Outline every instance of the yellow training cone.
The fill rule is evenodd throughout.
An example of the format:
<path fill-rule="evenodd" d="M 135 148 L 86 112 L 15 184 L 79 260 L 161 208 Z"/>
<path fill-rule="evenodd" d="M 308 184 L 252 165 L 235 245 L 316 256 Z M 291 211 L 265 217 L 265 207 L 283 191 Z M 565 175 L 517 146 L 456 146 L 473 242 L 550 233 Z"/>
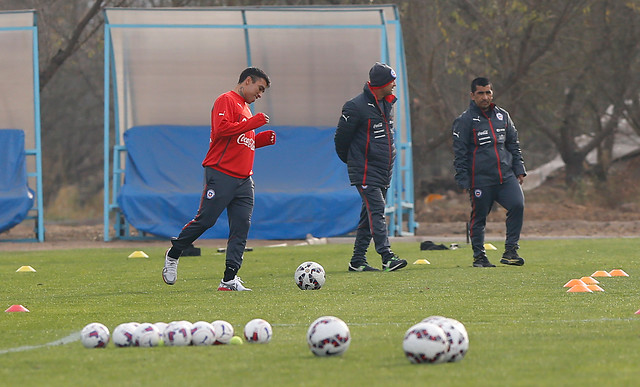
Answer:
<path fill-rule="evenodd" d="M 22 266 L 15 271 L 17 272 L 36 272 L 36 271 L 33 267 L 29 266 Z"/>
<path fill-rule="evenodd" d="M 586 282 L 585 284 L 581 279 L 572 279 L 563 286 L 564 287 L 571 287 L 579 285 L 584 286 L 586 286 Z"/>
<path fill-rule="evenodd" d="M 413 264 L 415 265 L 416 264 L 430 264 L 430 262 L 428 260 L 424 259 L 420 259 L 416 260 Z"/>
<path fill-rule="evenodd" d="M 135 251 L 129 255 L 128 258 L 149 258 L 149 256 L 145 253 L 142 251 Z"/>
<path fill-rule="evenodd" d="M 609 272 L 610 276 L 623 276 L 627 277 L 629 276 L 627 273 L 620 269 L 616 269 Z"/>
<path fill-rule="evenodd" d="M 603 289 L 597 285 L 593 284 L 589 284 L 591 285 L 587 285 L 587 288 L 592 291 L 604 291 L 604 289 Z"/>
<path fill-rule="evenodd" d="M 611 276 L 608 272 L 604 271 L 596 271 L 590 276 L 593 277 L 611 277 Z"/>
<path fill-rule="evenodd" d="M 593 292 L 585 285 L 577 285 L 572 287 L 566 292 Z"/>
<path fill-rule="evenodd" d="M 488 250 L 497 250 L 497 248 L 495 246 L 490 243 L 485 243 L 484 246 L 485 249 Z"/>
<path fill-rule="evenodd" d="M 599 284 L 599 281 L 598 281 L 591 277 L 582 277 L 580 280 L 586 284 L 588 285 L 592 285 Z"/>

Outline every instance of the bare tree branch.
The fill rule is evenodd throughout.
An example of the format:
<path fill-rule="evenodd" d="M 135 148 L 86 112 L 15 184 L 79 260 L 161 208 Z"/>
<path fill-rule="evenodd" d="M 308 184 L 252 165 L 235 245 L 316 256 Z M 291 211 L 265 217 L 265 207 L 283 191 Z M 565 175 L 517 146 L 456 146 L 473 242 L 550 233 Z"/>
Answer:
<path fill-rule="evenodd" d="M 65 47 L 61 49 L 54 55 L 40 74 L 40 90 L 42 91 L 63 64 L 80 46 L 80 39 L 85 29 L 91 20 L 102 10 L 104 0 L 95 0 L 91 7 L 76 26 L 67 42 Z"/>

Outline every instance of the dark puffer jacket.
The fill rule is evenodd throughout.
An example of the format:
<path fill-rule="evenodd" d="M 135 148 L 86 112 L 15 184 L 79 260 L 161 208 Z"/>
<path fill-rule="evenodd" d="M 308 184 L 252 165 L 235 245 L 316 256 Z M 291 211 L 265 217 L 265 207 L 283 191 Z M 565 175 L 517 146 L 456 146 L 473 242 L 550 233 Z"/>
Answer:
<path fill-rule="evenodd" d="M 470 107 L 455 120 L 452 127 L 454 156 L 455 178 L 458 185 L 464 189 L 502 184 L 505 180 L 520 175 L 527 175 L 519 143 L 517 130 L 507 111 L 492 103 L 488 112 L 483 111 L 471 100 Z"/>
<path fill-rule="evenodd" d="M 393 125 L 392 108 L 397 99 L 394 95 L 387 96 L 384 100 L 377 101 L 368 84 L 366 82 L 363 92 L 344 104 L 335 135 L 334 139 L 336 151 L 341 160 L 347 164 L 348 172 L 351 185 L 368 185 L 382 187 L 389 187 L 396 154 Z"/>

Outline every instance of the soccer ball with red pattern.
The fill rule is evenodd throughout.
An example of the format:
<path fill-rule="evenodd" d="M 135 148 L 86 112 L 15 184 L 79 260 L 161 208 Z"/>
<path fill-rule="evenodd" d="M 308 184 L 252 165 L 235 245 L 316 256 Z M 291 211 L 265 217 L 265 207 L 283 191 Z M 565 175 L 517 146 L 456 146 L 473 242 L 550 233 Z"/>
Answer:
<path fill-rule="evenodd" d="M 163 336 L 164 344 L 168 346 L 187 346 L 191 344 L 191 334 L 192 324 L 187 321 L 173 321 L 168 324 L 164 331 Z"/>
<path fill-rule="evenodd" d="M 308 345 L 313 354 L 317 356 L 331 356 L 343 354 L 349 347 L 351 339 L 349 328 L 345 322 L 338 318 L 333 316 L 324 316 L 315 320 L 310 326 L 307 333 L 307 339 Z"/>
<path fill-rule="evenodd" d="M 296 270 L 294 274 L 294 279 L 297 286 L 302 290 L 318 290 L 324 285 L 326 277 L 324 269 L 319 263 L 309 261 L 301 264 Z"/>
<path fill-rule="evenodd" d="M 117 326 L 114 330 L 112 336 L 113 341 L 116 347 L 129 347 L 134 345 L 134 339 L 133 335 L 135 330 L 139 324 L 134 322 L 127 323 L 123 323 Z"/>
<path fill-rule="evenodd" d="M 110 333 L 107 327 L 100 323 L 95 322 L 87 325 L 82 329 L 81 334 L 81 341 L 84 347 L 89 348 L 102 348 L 106 347 L 110 339 Z"/>
<path fill-rule="evenodd" d="M 212 345 L 216 340 L 215 329 L 211 323 L 204 321 L 200 321 L 193 323 L 191 329 L 191 344 L 195 346 L 203 346 Z"/>
<path fill-rule="evenodd" d="M 449 351 L 447 353 L 447 362 L 457 362 L 463 359 L 467 352 L 469 347 L 469 338 L 466 329 L 462 323 L 454 319 L 440 316 L 432 316 L 423 320 L 422 322 L 429 322 L 434 323 L 442 328 L 450 345 Z"/>
<path fill-rule="evenodd" d="M 216 335 L 216 340 L 214 341 L 214 345 L 218 345 L 229 344 L 230 340 L 234 335 L 234 329 L 232 325 L 228 322 L 223 320 L 216 320 L 211 323 L 214 328 L 214 331 Z"/>
<path fill-rule="evenodd" d="M 134 346 L 139 347 L 153 347 L 158 346 L 161 340 L 161 333 L 155 325 L 151 323 L 142 323 L 135 329 L 133 337 L 134 342 Z"/>
<path fill-rule="evenodd" d="M 267 343 L 271 340 L 273 332 L 270 324 L 266 321 L 262 319 L 253 319 L 246 324 L 244 328 L 244 335 L 247 342 L 252 343 Z"/>
<path fill-rule="evenodd" d="M 449 342 L 443 329 L 436 324 L 431 322 L 421 322 L 408 329 L 404 336 L 403 345 L 403 349 L 407 358 L 414 364 L 422 364 L 420 363 L 435 364 L 442 363 L 448 361 Z"/>

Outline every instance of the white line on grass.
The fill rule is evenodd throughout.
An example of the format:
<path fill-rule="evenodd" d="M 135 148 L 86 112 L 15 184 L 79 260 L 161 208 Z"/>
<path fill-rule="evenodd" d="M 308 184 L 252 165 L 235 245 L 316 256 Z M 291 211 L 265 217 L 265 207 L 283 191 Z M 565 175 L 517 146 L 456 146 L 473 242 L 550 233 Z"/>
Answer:
<path fill-rule="evenodd" d="M 80 332 L 74 332 L 68 336 L 58 340 L 48 343 L 39 345 L 35 345 L 23 346 L 19 347 L 0 350 L 0 355 L 12 352 L 19 352 L 31 350 L 40 348 L 44 347 L 62 345 L 74 342 L 80 340 Z"/>

